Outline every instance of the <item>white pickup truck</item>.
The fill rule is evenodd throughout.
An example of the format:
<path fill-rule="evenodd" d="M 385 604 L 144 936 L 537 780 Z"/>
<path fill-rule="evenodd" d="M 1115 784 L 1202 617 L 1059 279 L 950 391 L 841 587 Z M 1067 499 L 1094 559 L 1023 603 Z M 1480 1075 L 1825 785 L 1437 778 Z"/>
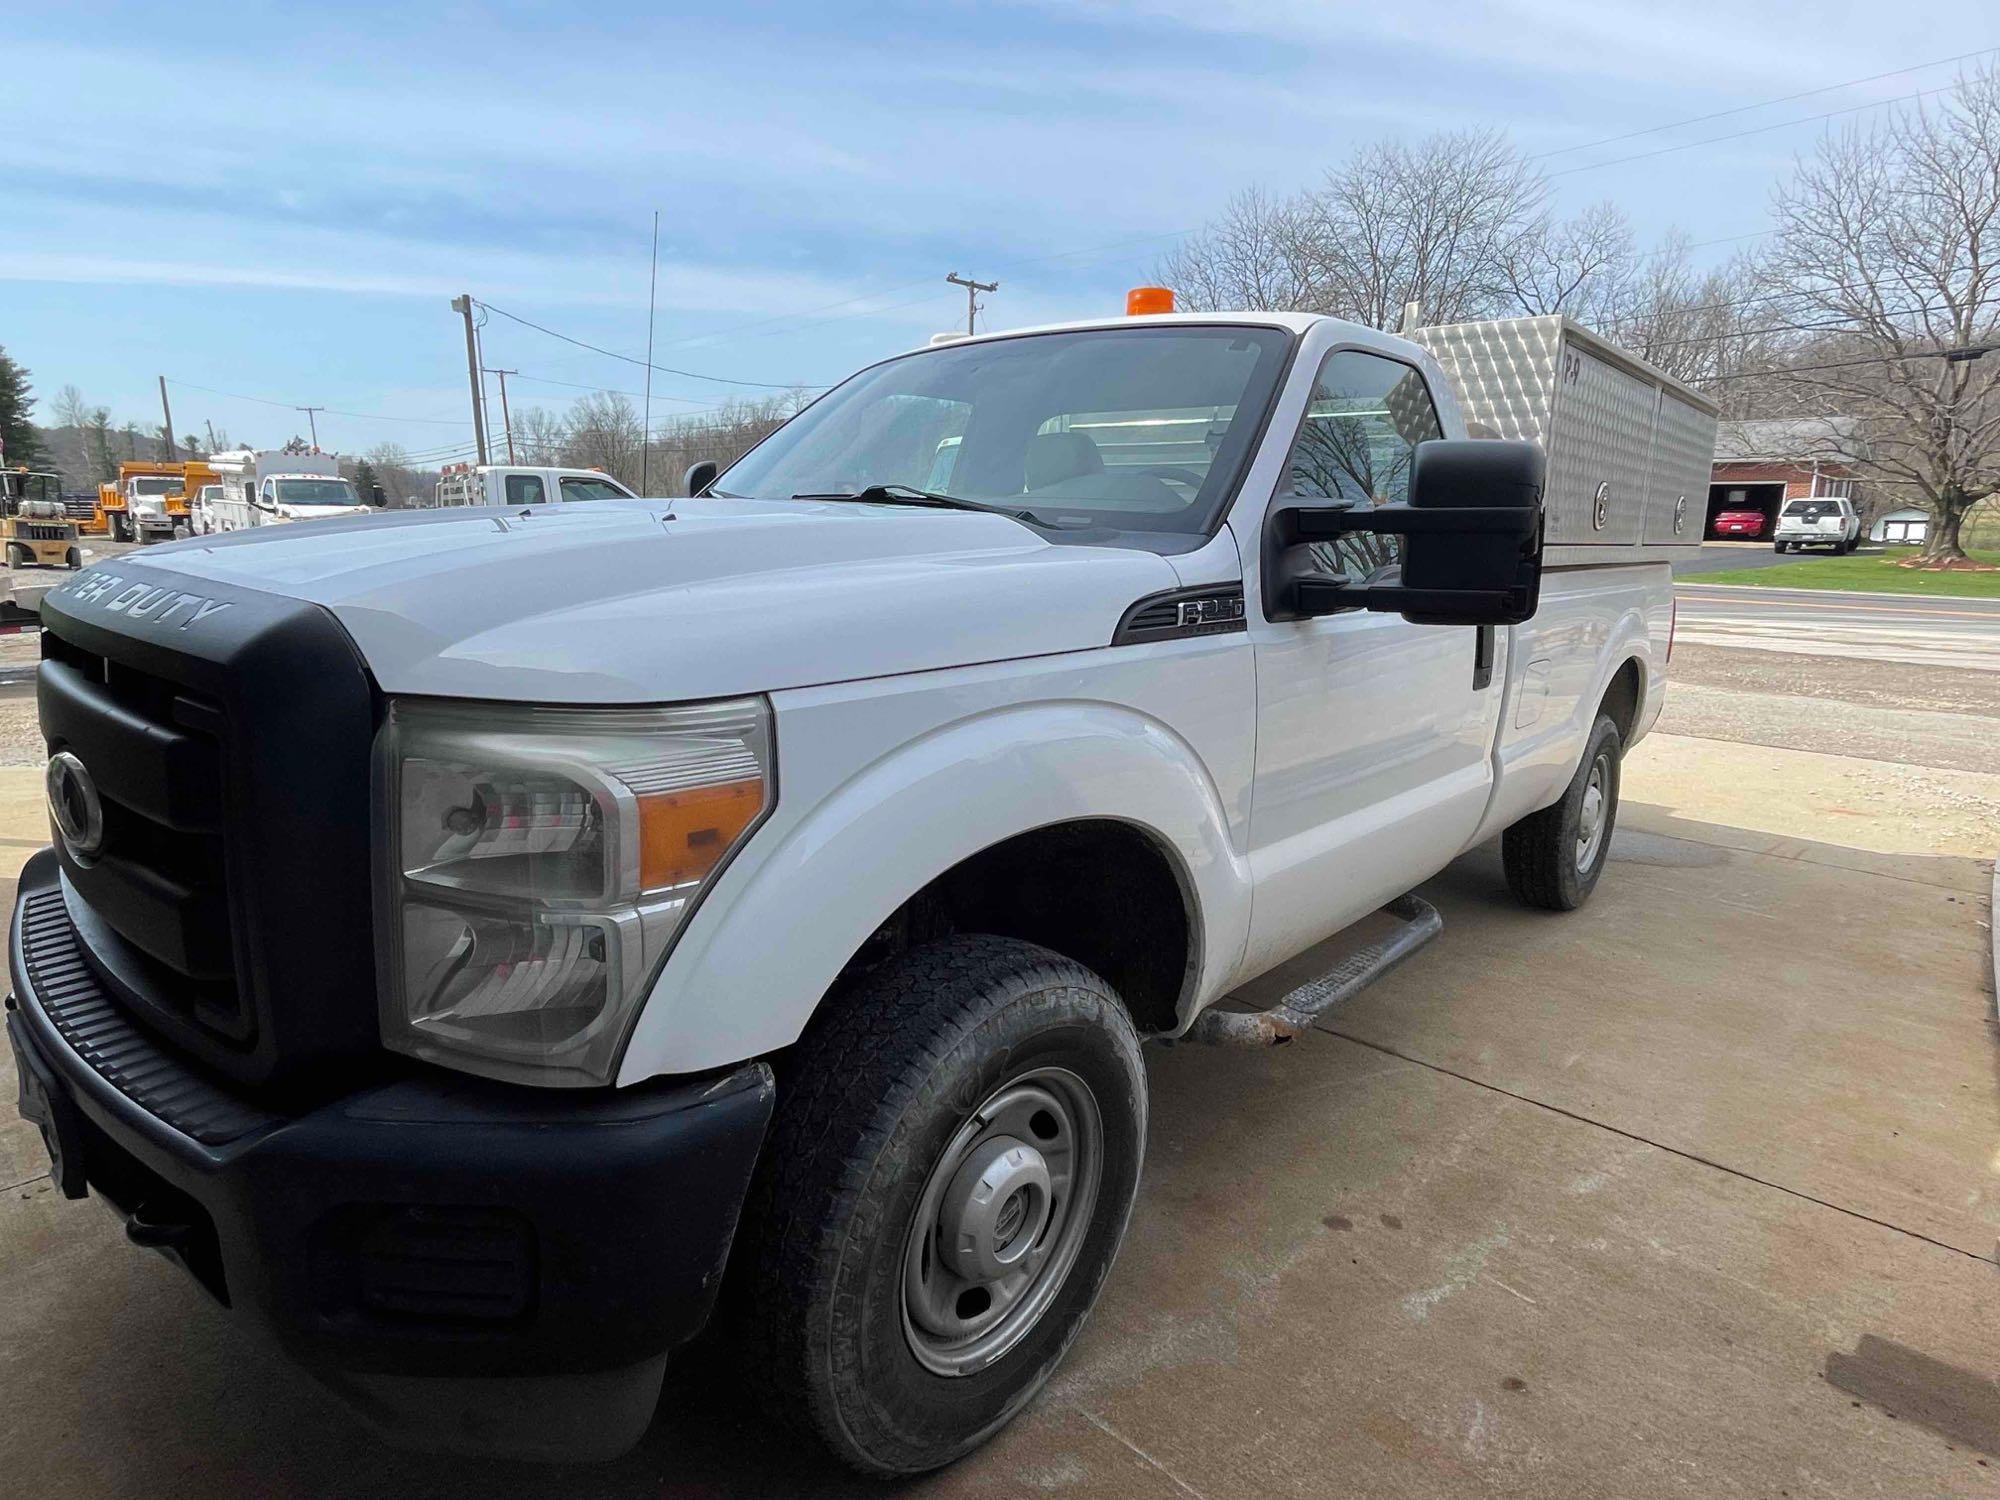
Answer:
<path fill-rule="evenodd" d="M 542 465 L 476 465 L 463 463 L 445 466 L 434 486 L 430 504 L 437 507 L 480 505 L 528 505 L 589 500 L 634 498 L 633 492 L 601 470 Z"/>
<path fill-rule="evenodd" d="M 1438 914 L 1409 892 L 1465 850 L 1498 837 L 1513 892 L 1538 908 L 1579 907 L 1606 868 L 1624 754 L 1659 713 L 1670 648 L 1669 559 L 1695 543 L 1686 496 L 1705 492 L 1713 409 L 1558 319 L 1428 330 L 1415 343 L 1323 317 L 1261 313 L 1136 317 L 964 340 L 886 360 L 849 379 L 720 475 L 698 464 L 686 500 L 405 513 L 196 539 L 98 565 L 48 595 L 38 692 L 55 842 L 23 869 L 10 945 L 10 1038 L 62 1192 L 108 1199 L 135 1243 L 162 1251 L 380 1426 L 413 1441 L 549 1457 L 620 1452 L 652 1421 L 666 1359 L 712 1320 L 781 1414 L 863 1471 L 916 1473 L 964 1454 L 1017 1414 L 1057 1366 L 1111 1272 L 1140 1181 L 1148 1123 L 1141 1041 L 1282 1042 L 1438 931 Z M 1387 904 L 1399 924 L 1262 1014 L 1215 1006 L 1237 987 Z"/>

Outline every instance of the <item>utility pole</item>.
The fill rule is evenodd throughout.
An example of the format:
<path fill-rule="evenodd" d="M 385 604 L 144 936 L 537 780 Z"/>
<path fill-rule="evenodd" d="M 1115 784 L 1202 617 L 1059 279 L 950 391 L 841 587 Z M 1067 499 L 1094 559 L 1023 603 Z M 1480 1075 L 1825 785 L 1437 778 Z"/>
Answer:
<path fill-rule="evenodd" d="M 212 455 L 216 450 L 216 443 L 212 421 L 204 418 L 204 425 L 208 441 L 208 450 Z"/>
<path fill-rule="evenodd" d="M 954 272 L 946 277 L 947 282 L 966 288 L 968 302 L 967 325 L 967 335 L 976 333 L 975 320 L 979 307 L 976 296 L 980 292 L 996 292 L 999 288 L 999 282 L 983 283 L 963 277 Z"/>
<path fill-rule="evenodd" d="M 163 457 L 169 461 L 174 460 L 177 452 L 173 433 L 171 413 L 167 393 L 167 384 L 163 374 L 158 379 L 163 411 L 164 426 L 163 430 L 164 448 Z"/>
<path fill-rule="evenodd" d="M 498 377 L 503 415 L 503 425 L 506 439 L 508 460 L 509 465 L 516 463 L 515 450 L 511 434 L 511 421 L 505 380 L 508 375 L 518 375 L 518 370 L 486 369 L 484 373 L 490 373 Z"/>
<path fill-rule="evenodd" d="M 319 449 L 316 432 L 316 422 L 313 416 L 317 411 L 327 409 L 323 406 L 302 406 L 294 408 L 308 415 L 312 448 L 316 453 Z"/>
<path fill-rule="evenodd" d="M 472 312 L 472 300 L 467 293 L 451 300 L 451 308 L 463 316 L 476 448 L 479 464 L 486 465 L 489 461 L 481 393 L 480 370 Z"/>

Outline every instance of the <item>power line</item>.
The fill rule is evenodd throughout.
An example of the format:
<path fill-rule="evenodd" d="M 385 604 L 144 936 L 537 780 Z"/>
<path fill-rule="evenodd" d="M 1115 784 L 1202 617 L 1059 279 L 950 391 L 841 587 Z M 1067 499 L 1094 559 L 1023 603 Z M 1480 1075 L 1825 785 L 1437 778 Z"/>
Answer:
<path fill-rule="evenodd" d="M 1738 333 L 1712 334 L 1648 344 L 1649 349 L 1669 348 L 1779 332 L 1844 332 L 1865 333 L 1866 329 L 1852 326 L 1866 314 L 1844 315 L 1826 322 L 1768 324 L 1745 329 Z M 1882 309 L 1872 315 L 1885 319 L 1908 318 L 1953 309 L 1947 304 L 1932 305 L 1926 304 L 1914 308 Z M 2000 294 L 1971 300 L 1958 305 L 1964 311 L 2000 303 Z"/>
<path fill-rule="evenodd" d="M 723 377 L 658 365 L 642 359 L 605 348 L 557 331 L 485 302 L 478 302 L 482 308 L 536 331 L 601 355 L 631 364 L 682 377 L 730 385 L 774 390 L 797 389 L 825 389 L 825 385 L 812 385 L 801 382 L 767 382 Z"/>
<path fill-rule="evenodd" d="M 1987 48 L 1799 92 L 1780 97 L 1631 131 L 1597 140 L 1538 153 L 1526 159 L 1540 160 L 1736 115 L 1936 67 L 1961 62 L 1999 52 L 2000 48 Z"/>
<path fill-rule="evenodd" d="M 471 426 L 468 422 L 452 419 L 435 419 L 362 412 L 320 406 L 312 409 L 355 419 L 430 425 Z M 215 396 L 296 411 L 305 409 L 295 402 L 229 392 L 200 385 L 175 378 L 168 378 L 169 384 Z"/>
<path fill-rule="evenodd" d="M 1817 364 L 1742 371 L 1698 378 L 1703 385 L 1752 378 L 1769 378 L 1922 359 L 1944 359 L 1953 362 L 1978 358 L 1990 353 L 2000 352 L 2000 344 L 1988 344 L 1930 351 L 1915 351 L 1901 354 L 1869 356 L 1850 360 L 1828 362 Z"/>
<path fill-rule="evenodd" d="M 1766 302 L 1800 298 L 1802 294 L 1796 290 L 1786 290 L 1709 303 L 1672 308 L 1667 310 L 1675 316 L 1698 312 L 1735 310 Z M 1644 315 L 1631 315 L 1624 317 L 1607 319 L 1603 327 L 1619 327 L 1643 321 Z M 1829 289 L 1857 296 L 1873 295 L 1868 289 L 1852 287 L 1834 282 Z"/>
<path fill-rule="evenodd" d="M 514 378 L 527 381 L 590 392 L 621 395 L 638 399 L 643 393 L 620 390 L 600 385 L 565 381 L 514 371 Z M 653 398 L 670 400 L 702 408 L 710 407 L 717 403 L 712 401 L 654 391 Z"/>
<path fill-rule="evenodd" d="M 1819 114 L 1659 148 L 1655 150 L 1564 169 L 1544 174 L 1551 178 L 1649 159 L 1662 155 L 1730 141 L 1792 127 L 1950 92 L 1956 88 L 1956 84 L 1916 91 L 1911 94 L 1828 111 Z"/>

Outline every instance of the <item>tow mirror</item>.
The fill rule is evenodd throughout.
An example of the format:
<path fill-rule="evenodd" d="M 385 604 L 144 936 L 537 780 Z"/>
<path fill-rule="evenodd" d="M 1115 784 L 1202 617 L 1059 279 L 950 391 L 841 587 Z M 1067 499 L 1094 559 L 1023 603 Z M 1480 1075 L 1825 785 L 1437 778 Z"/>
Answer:
<path fill-rule="evenodd" d="M 1534 443 L 1490 440 L 1432 440 L 1414 448 L 1406 504 L 1387 505 L 1284 506 L 1274 511 L 1266 528 L 1263 576 L 1267 618 L 1300 619 L 1354 609 L 1399 613 L 1417 624 L 1499 625 L 1520 623 L 1534 616 L 1539 596 L 1545 460 Z M 1400 577 L 1377 583 L 1350 576 L 1347 539 L 1367 534 L 1403 537 Z"/>
<path fill-rule="evenodd" d="M 703 496 L 718 477 L 720 472 L 718 463 L 713 460 L 701 460 L 689 466 L 684 473 L 684 487 L 688 496 L 697 497 Z"/>

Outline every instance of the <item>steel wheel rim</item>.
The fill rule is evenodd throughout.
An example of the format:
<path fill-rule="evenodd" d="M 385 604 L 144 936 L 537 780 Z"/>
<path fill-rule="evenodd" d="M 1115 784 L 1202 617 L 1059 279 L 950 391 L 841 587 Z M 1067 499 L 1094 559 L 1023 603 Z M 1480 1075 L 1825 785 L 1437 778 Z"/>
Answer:
<path fill-rule="evenodd" d="M 1048 1067 L 1025 1072 L 997 1088 L 959 1128 L 926 1179 L 905 1247 L 901 1286 L 902 1320 L 906 1341 L 919 1363 L 935 1374 L 954 1378 L 974 1374 L 1000 1360 L 1036 1327 L 1065 1284 L 1087 1236 L 1103 1172 L 1104 1134 L 1100 1110 L 1087 1084 L 1067 1069 Z"/>
<path fill-rule="evenodd" d="M 1593 763 L 1583 796 L 1579 820 L 1576 853 L 1576 866 L 1580 872 L 1587 872 L 1595 860 L 1602 844 L 1608 819 L 1609 801 L 1609 769 L 1607 757 L 1600 755 Z"/>

